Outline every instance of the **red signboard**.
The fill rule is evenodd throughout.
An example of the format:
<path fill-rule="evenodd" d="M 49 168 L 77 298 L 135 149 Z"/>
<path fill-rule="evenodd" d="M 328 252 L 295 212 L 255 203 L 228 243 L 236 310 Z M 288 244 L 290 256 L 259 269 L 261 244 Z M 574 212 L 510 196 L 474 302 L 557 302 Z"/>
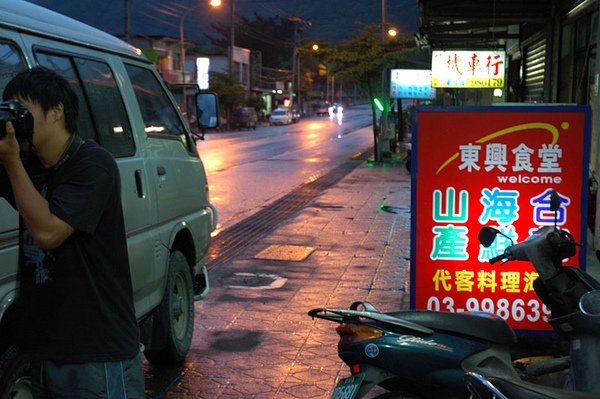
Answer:
<path fill-rule="evenodd" d="M 422 107 L 416 110 L 413 131 L 412 221 L 411 240 L 411 308 L 456 312 L 475 311 L 492 312 L 504 318 L 514 328 L 522 330 L 547 330 L 549 311 L 534 293 L 532 284 L 537 275 L 530 263 L 519 261 L 490 265 L 489 259 L 500 254 L 509 243 L 507 238 L 498 236 L 490 248 L 483 248 L 476 238 L 481 226 L 494 226 L 517 242 L 525 240 L 537 227 L 554 224 L 554 214 L 549 211 L 549 190 L 554 189 L 559 193 L 563 206 L 557 217 L 557 223 L 572 233 L 576 241 L 585 243 L 586 231 L 588 165 L 589 154 L 590 112 L 588 107 L 523 105 L 495 107 Z M 584 250 L 579 257 L 570 259 L 568 264 L 583 267 L 585 260 Z"/>

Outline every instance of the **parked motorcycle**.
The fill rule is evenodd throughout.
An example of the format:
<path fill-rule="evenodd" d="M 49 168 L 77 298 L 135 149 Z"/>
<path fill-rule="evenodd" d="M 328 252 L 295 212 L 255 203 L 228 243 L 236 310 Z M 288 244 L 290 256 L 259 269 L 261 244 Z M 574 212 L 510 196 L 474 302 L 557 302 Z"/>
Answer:
<path fill-rule="evenodd" d="M 598 393 L 576 392 L 520 381 L 498 377 L 485 377 L 477 373 L 469 372 L 465 374 L 465 380 L 472 399 L 599 399 L 600 397 Z"/>
<path fill-rule="evenodd" d="M 387 313 L 381 313 L 369 302 L 355 302 L 347 309 L 316 308 L 308 312 L 310 316 L 340 323 L 336 330 L 340 336 L 338 355 L 350 368 L 352 375 L 340 381 L 330 398 L 341 399 L 363 398 L 376 384 L 390 391 L 380 398 L 423 398 L 468 398 L 469 394 L 463 379 L 466 371 L 517 382 L 521 379 L 511 363 L 510 346 L 516 343 L 516 334 L 501 317 L 486 313 L 451 313 L 412 310 Z M 586 315 L 579 308 L 579 300 L 587 292 L 600 289 L 600 283 L 578 268 L 562 266 L 562 260 L 574 256 L 577 244 L 568 232 L 555 226 L 548 226 L 540 229 L 528 240 L 508 247 L 503 254 L 489 261 L 494 264 L 499 261 L 524 260 L 532 263 L 539 276 L 534 285 L 536 293 L 553 314 L 548 323 L 571 341 L 570 359 L 558 359 L 564 367 L 569 366 L 569 389 L 590 392 L 600 392 L 600 378 L 596 375 L 600 369 L 600 318 Z M 482 245 L 490 245 L 500 231 L 484 227 L 479 236 Z M 560 198 L 553 191 L 550 208 L 555 212 L 560 208 Z M 557 361 L 553 359 L 538 368 L 555 371 Z"/>
<path fill-rule="evenodd" d="M 600 399 L 600 394 L 587 392 L 575 392 L 517 380 L 491 376 L 485 377 L 479 374 L 471 372 L 467 372 L 465 376 L 465 380 L 471 399 Z"/>
<path fill-rule="evenodd" d="M 558 389 L 537 384 L 494 376 L 484 376 L 480 374 L 468 371 L 465 375 L 465 382 L 470 393 L 473 399 L 586 399 L 600 399 L 600 393 L 594 392 L 576 392 L 569 390 Z M 600 290 L 593 290 L 582 295 L 579 301 L 579 309 L 584 315 L 597 318 L 600 317 Z"/>

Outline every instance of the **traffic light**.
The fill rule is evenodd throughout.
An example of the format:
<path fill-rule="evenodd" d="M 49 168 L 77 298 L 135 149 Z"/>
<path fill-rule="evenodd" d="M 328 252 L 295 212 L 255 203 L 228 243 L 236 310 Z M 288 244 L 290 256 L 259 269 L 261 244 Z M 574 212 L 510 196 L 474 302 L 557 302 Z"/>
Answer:
<path fill-rule="evenodd" d="M 296 92 L 292 92 L 292 97 L 296 97 L 297 96 Z"/>
<path fill-rule="evenodd" d="M 291 103 L 289 98 L 284 98 L 283 102 L 284 106 L 285 107 L 289 107 Z"/>

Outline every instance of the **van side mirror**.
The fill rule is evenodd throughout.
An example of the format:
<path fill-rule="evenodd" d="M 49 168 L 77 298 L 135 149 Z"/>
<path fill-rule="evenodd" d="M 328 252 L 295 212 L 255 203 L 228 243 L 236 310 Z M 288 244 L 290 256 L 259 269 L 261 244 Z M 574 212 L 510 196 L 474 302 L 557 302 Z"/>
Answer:
<path fill-rule="evenodd" d="M 204 129 L 215 128 L 219 126 L 219 120 L 218 97 L 216 93 L 212 92 L 198 92 L 196 96 L 197 120 L 197 124 L 200 129 Z"/>

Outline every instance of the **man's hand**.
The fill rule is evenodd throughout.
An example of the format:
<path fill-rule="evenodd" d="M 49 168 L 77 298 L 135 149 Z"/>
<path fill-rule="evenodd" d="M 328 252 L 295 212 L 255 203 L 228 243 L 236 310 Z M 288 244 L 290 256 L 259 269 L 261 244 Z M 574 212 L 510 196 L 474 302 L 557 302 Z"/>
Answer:
<path fill-rule="evenodd" d="M 0 139 L 0 163 L 3 163 L 6 167 L 16 162 L 20 162 L 20 146 L 15 136 L 15 130 L 11 122 L 6 122 L 6 136 Z"/>
<path fill-rule="evenodd" d="M 33 238 L 42 249 L 52 249 L 58 246 L 74 232 L 74 228 L 51 213 L 46 199 L 36 190 L 27 173 L 20 158 L 20 145 L 15 136 L 15 131 L 12 123 L 6 122 L 7 135 L 0 140 L 0 160 L 8 174 L 12 187 L 17 207 Z"/>

